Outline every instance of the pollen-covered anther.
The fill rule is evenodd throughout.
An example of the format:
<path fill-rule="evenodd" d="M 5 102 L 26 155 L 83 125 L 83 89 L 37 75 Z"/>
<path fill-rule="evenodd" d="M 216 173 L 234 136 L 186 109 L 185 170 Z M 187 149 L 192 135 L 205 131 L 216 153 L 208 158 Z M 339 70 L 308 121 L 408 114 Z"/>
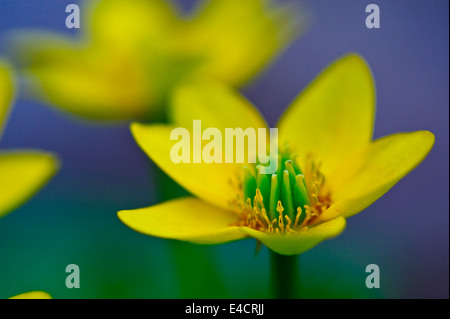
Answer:
<path fill-rule="evenodd" d="M 284 229 L 283 214 L 284 209 L 281 203 L 281 201 L 278 201 L 277 210 L 279 214 L 278 221 L 278 227 L 283 233 Z"/>
<path fill-rule="evenodd" d="M 287 224 L 285 229 L 286 233 L 293 232 L 295 233 L 295 231 L 290 227 L 292 222 L 288 215 L 286 215 L 284 216 L 287 221 Z"/>
<path fill-rule="evenodd" d="M 301 207 L 298 207 L 297 210 L 297 212 L 294 224 L 294 229 L 296 229 L 298 225 L 302 212 L 302 211 Z"/>
<path fill-rule="evenodd" d="M 245 226 L 268 233 L 283 234 L 293 233 L 306 230 L 311 221 L 325 211 L 332 203 L 331 196 L 326 186 L 325 178 L 320 171 L 320 164 L 316 165 L 312 160 L 311 156 L 307 157 L 303 164 L 304 170 L 300 168 L 297 155 L 291 155 L 286 152 L 276 155 L 278 168 L 275 174 L 260 174 L 260 163 L 253 168 L 244 167 L 238 197 L 232 202 L 232 206 L 240 217 L 236 225 Z"/>

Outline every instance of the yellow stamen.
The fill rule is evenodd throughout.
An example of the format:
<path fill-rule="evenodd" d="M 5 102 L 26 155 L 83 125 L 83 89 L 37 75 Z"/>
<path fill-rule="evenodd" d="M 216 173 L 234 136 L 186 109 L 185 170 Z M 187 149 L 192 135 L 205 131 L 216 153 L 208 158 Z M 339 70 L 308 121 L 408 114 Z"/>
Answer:
<path fill-rule="evenodd" d="M 312 160 L 312 156 L 308 156 L 302 166 L 306 170 L 301 170 L 296 154 L 289 157 L 279 155 L 280 163 L 286 165 L 279 169 L 284 175 L 259 176 L 256 187 L 251 192 L 251 187 L 242 184 L 242 179 L 239 183 L 238 195 L 234 201 L 230 201 L 231 207 L 239 214 L 240 219 L 235 225 L 244 226 L 272 234 L 286 234 L 306 230 L 311 222 L 331 206 L 332 202 L 330 191 L 325 182 L 325 178 L 319 169 L 321 164 L 315 164 Z M 255 167 L 250 167 L 246 170 L 250 171 Z M 292 187 L 291 193 L 287 187 Z M 279 191 L 283 188 L 283 192 Z"/>

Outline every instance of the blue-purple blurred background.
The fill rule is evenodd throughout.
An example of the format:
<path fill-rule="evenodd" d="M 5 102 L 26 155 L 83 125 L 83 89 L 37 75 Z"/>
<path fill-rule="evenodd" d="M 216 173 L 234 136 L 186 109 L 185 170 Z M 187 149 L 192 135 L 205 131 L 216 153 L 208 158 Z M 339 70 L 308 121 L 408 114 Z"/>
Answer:
<path fill-rule="evenodd" d="M 300 257 L 301 293 L 304 298 L 449 298 L 449 2 L 444 0 L 370 0 L 304 0 L 303 4 L 312 18 L 309 31 L 288 48 L 275 63 L 243 91 L 273 126 L 288 104 L 326 65 L 345 53 L 356 52 L 365 57 L 372 69 L 377 88 L 377 108 L 375 138 L 397 132 L 428 129 L 436 135 L 436 144 L 426 160 L 377 202 L 360 214 L 349 219 L 347 228 L 341 236 L 323 243 Z M 62 170 L 42 191 L 25 205 L 0 221 L 0 298 L 31 290 L 46 290 L 56 298 L 214 298 L 218 297 L 241 298 L 268 297 L 269 260 L 266 248 L 254 257 L 255 242 L 248 240 L 214 247 L 190 245 L 141 235 L 124 226 L 115 215 L 118 210 L 148 206 L 157 202 L 154 166 L 134 143 L 127 126 L 96 126 L 73 120 L 46 106 L 18 98 L 0 144 L 0 149 L 31 148 L 50 150 L 60 155 Z M 0 5 L 0 39 L 16 28 L 43 28 L 71 34 L 76 33 L 65 28 L 65 7 L 76 0 L 1 0 Z M 72 263 L 79 264 L 81 272 L 81 288 L 69 290 L 65 286 L 65 266 Z M 379 264 L 381 271 L 381 288 L 369 290 L 365 285 L 365 266 L 372 263 Z M 381 29 L 367 29 L 365 8 L 368 3 L 378 3 L 381 13 Z M 189 9 L 196 1 L 180 1 L 183 8 Z M 5 42 L 1 42 L 0 54 L 6 53 Z"/>

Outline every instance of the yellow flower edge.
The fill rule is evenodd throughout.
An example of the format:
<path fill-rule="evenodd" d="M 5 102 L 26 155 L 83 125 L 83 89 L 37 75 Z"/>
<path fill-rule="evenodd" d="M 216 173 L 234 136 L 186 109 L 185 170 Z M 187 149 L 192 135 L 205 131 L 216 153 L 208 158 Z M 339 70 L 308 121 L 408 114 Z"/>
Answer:
<path fill-rule="evenodd" d="M 4 216 L 22 204 L 44 186 L 47 182 L 58 170 L 60 165 L 57 157 L 53 153 L 31 150 L 17 150 L 0 151 L 0 217 Z M 4 126 L 14 94 L 13 73 L 7 62 L 0 60 L 0 133 Z"/>
<path fill-rule="evenodd" d="M 54 154 L 38 151 L 25 151 L 5 152 L 0 152 L 0 192 L 2 195 L 0 198 L 0 218 L 23 204 L 43 187 L 58 171 L 60 166 L 59 161 Z"/>
<path fill-rule="evenodd" d="M 9 107 L 13 99 L 14 93 L 14 77 L 12 69 L 8 63 L 0 58 L 0 139 L 3 131 L 4 122 L 5 124 L 9 111 Z"/>
<path fill-rule="evenodd" d="M 32 291 L 30 292 L 22 293 L 9 298 L 10 299 L 52 299 L 51 295 L 43 291 Z"/>
<path fill-rule="evenodd" d="M 171 130 L 176 126 L 132 124 L 131 130 L 137 143 L 152 160 L 176 181 L 198 198 L 177 199 L 150 207 L 136 210 L 120 211 L 118 215 L 122 222 L 139 232 L 156 237 L 169 238 L 203 244 L 216 244 L 250 237 L 255 238 L 277 253 L 287 255 L 299 254 L 310 249 L 322 241 L 340 234 L 345 228 L 345 219 L 361 211 L 378 199 L 419 164 L 430 151 L 434 143 L 434 135 L 427 131 L 394 134 L 372 141 L 372 137 L 375 103 L 375 92 L 371 73 L 364 60 L 354 53 L 335 61 L 304 90 L 282 116 L 278 126 L 280 133 L 279 139 L 281 144 L 286 142 L 299 153 L 298 164 L 305 168 L 309 162 L 302 158 L 310 154 L 322 164 L 321 169 L 326 181 L 326 189 L 330 191 L 329 203 L 302 227 L 290 232 L 278 233 L 259 230 L 245 224 L 230 207 L 229 203 L 236 195 L 229 182 L 235 175 L 230 164 L 174 164 L 169 157 L 171 143 L 168 143 Z M 178 89 L 173 98 L 173 115 L 186 125 L 194 119 L 206 119 L 205 127 L 212 123 L 219 128 L 234 127 L 237 121 L 243 129 L 264 123 L 256 109 L 237 97 L 235 92 L 210 83 L 192 83 Z M 252 116 L 235 116 L 250 111 Z M 246 125 L 242 125 L 246 118 L 250 119 Z M 295 223 L 292 217 L 290 227 Z M 227 101 L 227 109 L 222 101 Z"/>

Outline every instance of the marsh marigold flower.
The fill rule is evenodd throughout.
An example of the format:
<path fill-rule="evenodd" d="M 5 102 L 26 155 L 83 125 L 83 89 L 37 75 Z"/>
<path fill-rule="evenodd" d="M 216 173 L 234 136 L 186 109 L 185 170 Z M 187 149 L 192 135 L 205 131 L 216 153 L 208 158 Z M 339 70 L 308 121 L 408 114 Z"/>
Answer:
<path fill-rule="evenodd" d="M 24 202 L 42 187 L 54 174 L 57 170 L 58 166 L 58 162 L 55 156 L 49 153 L 28 150 L 20 151 L 0 151 L 0 217 L 10 212 Z M 9 109 L 14 93 L 14 88 L 12 72 L 9 66 L 4 62 L 0 61 L 0 136 L 1 138 L 2 128 L 5 124 Z"/>
<path fill-rule="evenodd" d="M 234 86 L 242 85 L 269 63 L 299 32 L 300 28 L 296 14 L 291 5 L 273 3 L 267 0 L 204 0 L 192 15 L 181 15 L 169 0 L 103 0 L 91 2 L 81 13 L 82 21 L 79 37 L 75 39 L 47 33 L 27 32 L 12 35 L 15 58 L 19 61 L 28 80 L 32 95 L 75 115 L 96 120 L 155 120 L 161 118 L 168 95 L 181 80 L 198 75 L 215 78 Z"/>
<path fill-rule="evenodd" d="M 300 254 L 328 238 L 338 235 L 344 230 L 347 218 L 360 212 L 379 198 L 422 161 L 435 143 L 433 134 L 427 131 L 395 134 L 372 141 L 375 106 L 375 90 L 370 70 L 360 57 L 352 54 L 342 58 L 330 66 L 306 88 L 285 112 L 278 123 L 279 135 L 278 171 L 271 175 L 260 174 L 255 164 L 222 164 L 216 163 L 174 164 L 169 155 L 174 142 L 169 139 L 174 125 L 152 125 L 132 124 L 131 129 L 138 144 L 157 165 L 195 196 L 168 201 L 151 207 L 118 212 L 119 218 L 132 229 L 148 235 L 203 244 L 217 244 L 250 237 L 255 238 L 277 253 L 287 255 Z M 203 127 L 228 128 L 266 128 L 266 124 L 255 108 L 235 91 L 227 87 L 206 82 L 195 82 L 180 87 L 174 95 L 172 113 L 175 124 L 187 128 L 191 127 L 193 119 L 201 119 Z"/>

